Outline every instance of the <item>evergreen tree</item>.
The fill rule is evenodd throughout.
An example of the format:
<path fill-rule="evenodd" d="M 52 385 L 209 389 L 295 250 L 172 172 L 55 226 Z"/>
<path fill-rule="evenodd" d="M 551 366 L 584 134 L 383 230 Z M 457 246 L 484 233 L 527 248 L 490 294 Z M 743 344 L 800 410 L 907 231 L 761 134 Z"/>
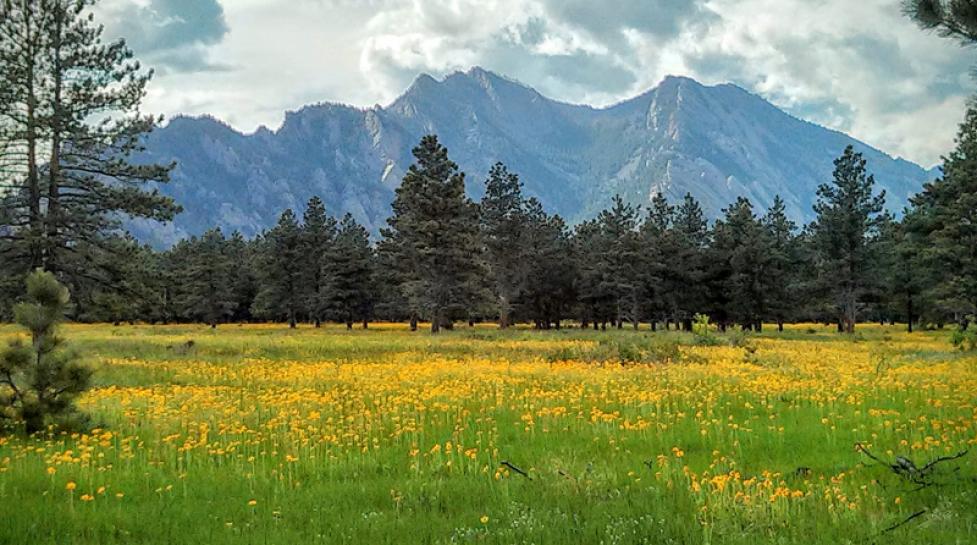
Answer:
<path fill-rule="evenodd" d="M 28 344 L 16 338 L 0 356 L 0 421 L 9 420 L 23 423 L 26 432 L 30 434 L 42 431 L 50 424 L 65 423 L 75 416 L 74 400 L 89 387 L 91 371 L 79 363 L 77 354 L 67 349 L 63 340 L 57 334 L 57 325 L 62 322 L 69 303 L 69 292 L 51 273 L 38 270 L 27 277 L 27 300 L 17 305 L 15 312 L 17 323 L 29 331 L 32 341 Z"/>
<path fill-rule="evenodd" d="M 721 302 L 718 306 L 721 312 L 720 324 L 730 319 L 738 323 L 745 329 L 761 330 L 763 319 L 768 313 L 769 273 L 771 242 L 766 231 L 754 213 L 752 205 L 748 199 L 741 197 L 724 211 L 724 218 L 715 224 L 712 266 L 722 268 L 719 295 Z"/>
<path fill-rule="evenodd" d="M 676 211 L 674 223 L 675 253 L 672 257 L 670 276 L 676 279 L 674 319 L 681 321 L 685 330 L 692 331 L 692 317 L 703 309 L 707 302 L 708 293 L 705 249 L 709 246 L 709 235 L 708 224 L 699 203 L 692 195 L 687 193 Z"/>
<path fill-rule="evenodd" d="M 307 290 L 304 280 L 308 274 L 303 254 L 302 231 L 292 210 L 289 209 L 282 213 L 276 226 L 265 234 L 261 242 L 257 265 L 258 283 L 259 289 L 253 304 L 253 311 L 259 315 L 274 319 L 285 318 L 291 328 L 296 328 L 299 314 L 305 307 Z"/>
<path fill-rule="evenodd" d="M 887 215 L 880 227 L 880 233 L 877 244 L 877 256 L 879 260 L 877 273 L 883 302 L 887 304 L 889 312 L 900 315 L 906 320 L 908 332 L 913 332 L 915 322 L 920 316 L 924 291 L 928 277 L 925 271 L 924 256 L 926 251 L 919 236 L 907 228 L 906 224 L 893 221 Z"/>
<path fill-rule="evenodd" d="M 912 208 L 906 220 L 907 226 L 912 234 L 920 238 L 926 249 L 921 255 L 927 268 L 934 276 L 927 291 L 936 304 L 950 313 L 965 328 L 971 320 L 967 317 L 977 313 L 977 105 L 972 103 L 960 128 L 956 141 L 956 147 L 944 160 L 941 178 L 925 185 L 922 192 L 911 199 Z"/>
<path fill-rule="evenodd" d="M 119 227 L 121 218 L 133 217 L 167 221 L 180 210 L 171 199 L 142 187 L 146 182 L 165 183 L 172 167 L 132 161 L 132 156 L 142 150 L 142 139 L 160 120 L 138 112 L 151 72 L 144 73 L 123 41 L 102 43 L 102 30 L 91 17 L 94 0 L 24 0 L 0 3 L 0 83 L 0 114 L 3 118 L 0 149 L 4 149 L 4 185 L 13 186 L 9 194 L 17 211 L 8 226 L 8 243 L 3 250 L 14 261 L 31 267 L 39 265 L 75 283 L 79 277 L 100 274 L 98 253 L 111 252 L 116 246 L 107 235 Z"/>
<path fill-rule="evenodd" d="M 679 284 L 679 280 L 670 273 L 674 272 L 671 266 L 678 254 L 673 226 L 675 218 L 675 210 L 661 193 L 656 193 L 652 200 L 647 216 L 641 227 L 641 243 L 644 255 L 643 279 L 652 329 L 656 331 L 658 320 L 664 321 L 668 326 L 672 314 L 677 307 L 676 290 Z"/>
<path fill-rule="evenodd" d="M 643 262 L 638 232 L 640 209 L 624 202 L 620 196 L 616 194 L 611 208 L 600 213 L 597 220 L 600 230 L 600 272 L 599 277 L 601 284 L 600 291 L 609 295 L 612 300 L 615 324 L 619 329 L 623 327 L 623 322 L 628 321 L 637 329 L 641 314 Z"/>
<path fill-rule="evenodd" d="M 581 222 L 576 226 L 572 240 L 573 254 L 577 275 L 574 289 L 578 295 L 582 314 L 581 321 L 584 327 L 591 322 L 595 330 L 599 328 L 606 329 L 607 322 L 613 320 L 615 297 L 610 290 L 611 284 L 604 279 L 608 269 L 605 262 L 604 249 L 605 241 L 600 223 L 596 220 Z"/>
<path fill-rule="evenodd" d="M 388 220 L 389 228 L 383 232 L 390 241 L 389 250 L 403 272 L 401 287 L 410 303 L 430 318 L 432 333 L 437 333 L 444 327 L 450 327 L 453 319 L 465 313 L 466 308 L 474 298 L 472 292 L 480 271 L 478 259 L 479 227 L 477 206 L 465 196 L 464 175 L 448 157 L 447 149 L 439 143 L 435 135 L 424 136 L 413 152 L 416 162 L 409 169 L 396 193 L 392 215 Z"/>
<path fill-rule="evenodd" d="M 923 29 L 936 31 L 942 36 L 956 38 L 967 45 L 977 41 L 977 4 L 972 0 L 903 0 L 903 11 Z"/>
<path fill-rule="evenodd" d="M 813 225 L 814 241 L 821 282 L 838 312 L 840 330 L 853 334 L 858 314 L 860 302 L 869 284 L 872 260 L 870 240 L 877 234 L 885 197 L 884 192 L 874 195 L 874 177 L 866 174 L 866 162 L 860 153 L 856 153 L 852 146 L 848 146 L 841 157 L 835 160 L 834 181 L 830 184 L 822 184 L 817 190 L 818 200 L 814 207 L 817 217 Z"/>
<path fill-rule="evenodd" d="M 230 319 L 236 322 L 246 322 L 252 319 L 251 308 L 258 291 L 258 283 L 255 268 L 255 262 L 257 258 L 256 245 L 250 241 L 246 240 L 240 232 L 234 231 L 226 241 L 224 247 L 227 258 L 232 265 L 229 276 L 230 292 L 233 309 Z"/>
<path fill-rule="evenodd" d="M 785 203 L 778 194 L 762 220 L 763 225 L 766 230 L 769 242 L 768 267 L 769 281 L 766 288 L 766 294 L 769 316 L 777 323 L 779 331 L 783 331 L 784 323 L 795 309 L 798 292 L 797 285 L 802 281 L 798 276 L 800 271 L 798 267 L 800 259 L 795 223 L 788 218 L 785 211 Z"/>
<path fill-rule="evenodd" d="M 327 298 L 325 277 L 323 272 L 327 265 L 326 261 L 327 257 L 333 250 L 337 233 L 337 221 L 327 214 L 324 206 L 320 198 L 314 195 L 308 202 L 303 218 L 302 239 L 301 238 L 303 267 L 305 271 L 303 282 L 305 288 L 304 299 L 309 302 L 307 309 L 317 329 L 329 310 L 319 303 Z"/>
<path fill-rule="evenodd" d="M 498 314 L 500 327 L 506 329 L 511 323 L 511 312 L 525 285 L 528 261 L 525 251 L 525 238 L 527 234 L 527 223 L 521 189 L 522 185 L 517 175 L 508 171 L 502 163 L 497 163 L 490 171 L 486 184 L 486 190 L 480 204 L 481 234 Z"/>
<path fill-rule="evenodd" d="M 362 322 L 365 330 L 369 321 L 373 303 L 373 251 L 370 245 L 368 232 L 347 213 L 340 222 L 335 240 L 325 261 L 323 273 L 324 284 L 322 306 L 332 318 L 345 323 L 348 329 L 352 329 L 353 322 L 358 319 Z"/>
<path fill-rule="evenodd" d="M 184 318 L 200 321 L 209 325 L 213 328 L 233 315 L 236 308 L 232 281 L 234 268 L 238 265 L 231 260 L 225 238 L 219 227 L 208 231 L 198 238 L 194 237 L 177 245 L 183 247 L 176 250 L 174 254 L 186 256 L 185 261 L 178 264 L 178 273 L 182 286 L 179 303 Z"/>
<path fill-rule="evenodd" d="M 529 198 L 525 204 L 526 233 L 524 239 L 526 254 L 533 257 L 528 260 L 528 265 L 521 307 L 538 329 L 560 328 L 562 320 L 575 301 L 574 284 L 576 273 L 572 256 L 572 245 L 569 233 L 565 223 L 559 216 L 550 216 L 546 214 L 540 202 L 534 198 Z"/>

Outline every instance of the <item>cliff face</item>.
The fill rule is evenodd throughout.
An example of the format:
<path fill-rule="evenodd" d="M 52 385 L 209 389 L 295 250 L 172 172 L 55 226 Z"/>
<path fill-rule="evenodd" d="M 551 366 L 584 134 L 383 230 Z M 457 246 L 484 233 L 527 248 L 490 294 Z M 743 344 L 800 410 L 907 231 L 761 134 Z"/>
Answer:
<path fill-rule="evenodd" d="M 146 160 L 179 162 L 171 183 L 161 188 L 186 208 L 171 226 L 134 223 L 131 230 L 142 239 L 160 246 L 216 226 L 250 236 L 272 225 L 285 207 L 300 210 L 311 195 L 320 195 L 331 214 L 351 213 L 374 233 L 384 226 L 396 186 L 413 159 L 410 150 L 424 134 L 436 133 L 468 177 L 468 191 L 479 198 L 484 178 L 492 164 L 500 160 L 522 176 L 528 194 L 538 197 L 548 209 L 574 221 L 590 218 L 618 194 L 639 205 L 658 192 L 676 200 L 691 191 L 713 218 L 738 196 L 744 195 L 762 210 L 780 193 L 794 221 L 810 221 L 817 184 L 831 180 L 833 161 L 849 143 L 864 154 L 879 186 L 887 191 L 889 208 L 897 212 L 935 174 L 905 160 L 895 159 L 848 136 L 790 116 L 764 100 L 734 85 L 704 86 L 688 78 L 668 77 L 656 88 L 626 102 L 602 109 L 558 103 L 523 85 L 477 68 L 439 80 L 423 75 L 392 105 L 365 110 L 333 104 L 313 105 L 288 114 L 281 128 L 244 135 L 211 118 L 177 118 L 150 136 Z"/>

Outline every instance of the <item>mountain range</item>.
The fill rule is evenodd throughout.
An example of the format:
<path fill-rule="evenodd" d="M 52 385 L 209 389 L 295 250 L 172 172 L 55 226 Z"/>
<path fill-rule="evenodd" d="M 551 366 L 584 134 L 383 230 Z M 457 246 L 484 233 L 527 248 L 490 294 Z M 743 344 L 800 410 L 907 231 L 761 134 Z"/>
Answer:
<path fill-rule="evenodd" d="M 691 191 L 712 219 L 740 195 L 748 197 L 761 213 L 778 194 L 784 197 L 790 217 L 801 224 L 812 219 L 817 186 L 831 179 L 834 159 L 850 144 L 863 153 L 879 187 L 887 191 L 889 208 L 897 212 L 935 173 L 906 160 L 894 158 L 851 137 L 789 115 L 758 96 L 732 84 L 706 86 L 686 77 L 666 77 L 655 89 L 605 109 L 550 100 L 528 86 L 477 67 L 439 80 L 421 74 L 403 95 L 386 107 L 359 108 L 326 102 L 287 113 L 281 127 L 274 131 L 263 127 L 247 135 L 212 117 L 177 117 L 148 137 L 144 160 L 178 163 L 170 183 L 160 187 L 186 210 L 167 226 L 135 220 L 129 227 L 137 237 L 160 247 L 215 226 L 251 236 L 272 225 L 285 207 L 301 211 L 310 196 L 319 195 L 334 216 L 349 212 L 375 234 L 384 226 L 396 188 L 413 159 L 411 150 L 424 134 L 437 134 L 452 158 L 467 175 L 467 190 L 474 199 L 481 196 L 486 173 L 499 160 L 521 176 L 527 194 L 539 198 L 547 210 L 574 222 L 592 217 L 619 194 L 632 203 L 645 204 L 658 192 L 674 201 Z"/>

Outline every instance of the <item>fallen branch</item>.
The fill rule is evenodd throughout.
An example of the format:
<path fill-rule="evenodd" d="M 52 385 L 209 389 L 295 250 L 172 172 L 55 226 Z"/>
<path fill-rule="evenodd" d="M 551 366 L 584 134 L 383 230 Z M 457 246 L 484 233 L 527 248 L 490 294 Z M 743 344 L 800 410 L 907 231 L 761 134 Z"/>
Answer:
<path fill-rule="evenodd" d="M 507 461 L 504 460 L 499 464 L 526 478 L 529 480 L 532 480 L 532 477 L 526 472 Z"/>
<path fill-rule="evenodd" d="M 964 450 L 954 455 L 940 457 L 933 460 L 920 468 L 910 459 L 904 456 L 897 456 L 893 463 L 888 463 L 875 455 L 860 443 L 856 443 L 855 449 L 861 452 L 874 461 L 888 468 L 895 473 L 903 477 L 913 483 L 919 485 L 923 488 L 935 484 L 928 478 L 929 474 L 938 464 L 959 459 L 968 454 L 969 450 Z"/>
<path fill-rule="evenodd" d="M 952 456 L 941 457 L 934 460 L 929 463 L 922 468 L 920 472 L 924 474 L 926 473 L 939 463 L 956 460 L 968 454 L 969 450 L 964 450 Z"/>
<path fill-rule="evenodd" d="M 889 527 L 882 531 L 882 533 L 887 533 L 893 531 L 928 512 L 924 509 L 914 513 L 902 521 L 894 525 Z"/>

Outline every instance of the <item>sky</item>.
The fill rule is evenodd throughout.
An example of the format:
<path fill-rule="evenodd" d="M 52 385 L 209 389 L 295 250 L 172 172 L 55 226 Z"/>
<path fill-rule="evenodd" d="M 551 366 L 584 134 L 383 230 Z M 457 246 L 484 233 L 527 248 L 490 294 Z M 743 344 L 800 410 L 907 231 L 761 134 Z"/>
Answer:
<path fill-rule="evenodd" d="M 630 98 L 656 86 L 666 75 L 690 76 L 706 84 L 732 82 L 761 96 L 794 115 L 852 135 L 891 154 L 931 168 L 950 150 L 968 99 L 976 90 L 977 50 L 922 31 L 900 13 L 898 0 L 101 0 L 96 15 L 106 28 L 106 38 L 125 37 L 141 62 L 156 71 L 143 107 L 148 113 L 213 115 L 246 133 L 261 125 L 278 128 L 286 111 L 321 102 L 337 102 L 362 107 L 390 104 L 422 72 L 438 77 L 477 65 L 517 80 L 556 100 L 604 106 Z"/>

